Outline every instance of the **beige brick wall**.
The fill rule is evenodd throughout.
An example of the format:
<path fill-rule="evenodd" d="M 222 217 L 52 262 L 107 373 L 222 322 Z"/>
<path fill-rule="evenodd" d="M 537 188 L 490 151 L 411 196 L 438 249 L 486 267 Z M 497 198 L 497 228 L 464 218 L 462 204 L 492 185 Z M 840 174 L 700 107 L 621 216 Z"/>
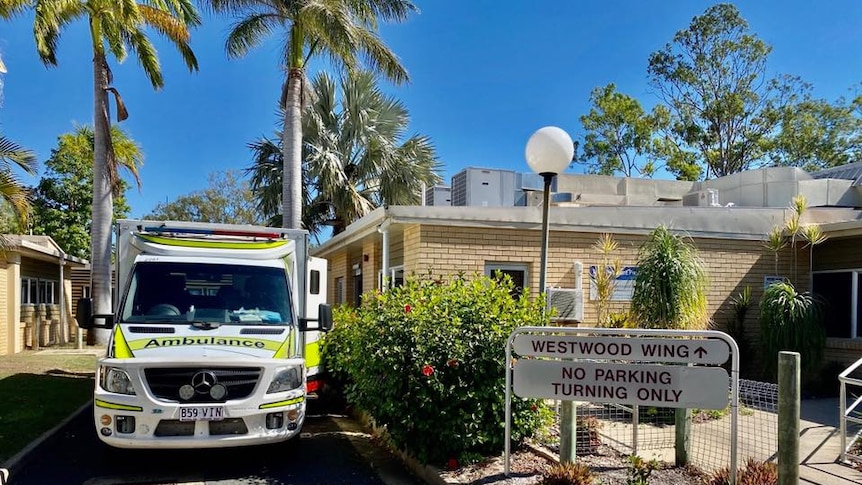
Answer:
<path fill-rule="evenodd" d="M 405 265 L 407 270 L 427 275 L 429 269 L 433 275 L 447 277 L 460 273 L 484 273 L 485 263 L 522 263 L 528 266 L 528 285 L 535 295 L 539 282 L 539 275 L 541 235 L 539 231 L 433 226 L 415 226 L 405 231 Z M 758 301 L 761 296 L 764 276 L 775 274 L 775 255 L 765 249 L 762 242 L 709 239 L 695 239 L 710 279 L 707 295 L 709 313 L 717 328 L 723 328 L 730 317 L 729 299 L 747 286 L 751 286 L 753 301 Z M 588 267 L 600 263 L 600 254 L 593 247 L 600 235 L 591 233 L 550 232 L 547 278 L 548 285 L 569 288 L 575 285 L 574 262 L 583 262 L 583 289 L 587 298 L 585 302 L 585 324 L 594 324 L 596 318 L 594 304 L 588 299 L 589 287 Z M 644 236 L 617 235 L 615 239 L 619 246 L 616 255 L 624 266 L 636 266 L 638 248 L 646 240 Z M 808 287 L 808 251 L 797 251 L 797 286 L 804 290 Z M 786 248 L 779 257 L 778 275 L 789 276 L 791 272 L 791 252 Z M 749 314 L 749 328 L 756 333 L 756 304 Z M 611 311 L 620 311 L 628 308 L 628 303 L 618 302 L 613 304 Z"/>
<path fill-rule="evenodd" d="M 862 237 L 847 237 L 849 238 L 830 239 L 815 247 L 814 254 L 814 271 L 821 270 L 848 269 L 857 269 L 862 268 L 862 251 L 859 251 L 860 244 L 862 244 Z"/>
<path fill-rule="evenodd" d="M 0 355 L 8 355 L 16 352 L 16 341 L 19 337 L 16 333 L 18 326 L 18 322 L 14 321 L 14 313 L 11 306 L 17 302 L 13 301 L 15 292 L 8 286 L 8 273 L 11 272 L 10 265 L 3 258 L 0 264 L 0 289 L 3 289 L 0 301 L 0 317 L 2 317 L 2 323 L 0 323 Z"/>
<path fill-rule="evenodd" d="M 375 237 L 364 242 L 362 250 L 362 276 L 363 282 L 362 284 L 363 292 L 371 291 L 379 289 L 378 273 L 382 267 L 382 255 L 380 246 L 377 242 Z"/>
<path fill-rule="evenodd" d="M 346 282 L 348 272 L 347 257 L 347 251 L 341 251 L 330 257 L 328 264 L 327 286 L 328 290 L 327 301 L 331 304 L 336 304 L 337 302 L 336 296 L 337 288 L 336 281 L 340 278 L 344 278 Z"/>

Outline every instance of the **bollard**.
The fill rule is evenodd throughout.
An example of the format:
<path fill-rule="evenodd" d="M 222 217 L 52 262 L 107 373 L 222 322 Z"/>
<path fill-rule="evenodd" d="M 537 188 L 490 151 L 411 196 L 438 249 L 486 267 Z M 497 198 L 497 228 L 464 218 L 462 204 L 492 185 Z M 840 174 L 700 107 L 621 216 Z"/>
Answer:
<path fill-rule="evenodd" d="M 778 357 L 778 485 L 795 485 L 799 483 L 799 445 L 801 396 L 800 385 L 801 380 L 800 369 L 800 353 L 781 351 Z"/>
<path fill-rule="evenodd" d="M 690 438 L 691 434 L 691 409 L 681 408 L 676 408 L 675 413 L 675 466 L 682 467 L 689 464 L 691 442 Z"/>
<path fill-rule="evenodd" d="M 562 401 L 560 413 L 560 463 L 574 463 L 576 460 L 577 438 L 576 409 L 574 401 Z"/>

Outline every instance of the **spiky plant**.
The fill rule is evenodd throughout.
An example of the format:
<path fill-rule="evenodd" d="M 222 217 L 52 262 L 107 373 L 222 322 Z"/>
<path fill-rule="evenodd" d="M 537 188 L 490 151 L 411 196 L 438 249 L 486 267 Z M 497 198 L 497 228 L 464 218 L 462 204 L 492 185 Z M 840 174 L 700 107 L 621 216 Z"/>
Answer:
<path fill-rule="evenodd" d="M 586 465 L 579 463 L 561 463 L 553 466 L 544 473 L 540 485 L 590 485 L 594 484 L 595 477 L 590 469 Z"/>
<path fill-rule="evenodd" d="M 828 237 L 821 229 L 819 225 L 815 224 L 804 226 L 801 232 L 802 239 L 805 241 L 809 249 L 809 275 L 813 269 L 813 247 L 826 241 Z"/>
<path fill-rule="evenodd" d="M 595 302 L 597 313 L 597 320 L 598 326 L 605 326 L 607 323 L 607 318 L 608 306 L 611 300 L 616 287 L 617 278 L 620 274 L 622 269 L 620 259 L 613 259 L 613 254 L 618 248 L 618 244 L 610 233 L 603 233 L 593 246 L 594 251 L 598 252 L 601 256 L 600 262 L 597 266 L 596 273 L 593 280 L 596 290 Z"/>
<path fill-rule="evenodd" d="M 806 198 L 802 195 L 797 195 L 791 200 L 790 207 L 791 215 L 785 224 L 785 231 L 790 237 L 792 268 L 791 276 L 793 282 L 797 281 L 797 258 L 796 243 L 803 229 L 801 220 L 803 215 L 807 208 L 807 203 Z"/>
<path fill-rule="evenodd" d="M 787 242 L 785 237 L 784 228 L 780 226 L 774 226 L 767 235 L 767 239 L 764 245 L 768 250 L 774 253 L 774 263 L 775 265 L 774 274 L 778 275 L 779 257 L 781 250 L 787 246 Z"/>
<path fill-rule="evenodd" d="M 822 358 L 825 341 L 825 334 L 822 324 L 823 315 L 820 302 L 808 293 L 799 293 L 791 283 L 775 282 L 765 290 L 760 303 L 760 340 L 765 358 L 763 364 L 767 376 L 774 376 L 777 365 L 777 356 L 780 351 L 793 351 L 801 354 L 803 372 L 816 369 Z"/>
<path fill-rule="evenodd" d="M 708 278 L 703 264 L 693 243 L 682 236 L 672 233 L 666 226 L 659 226 L 650 235 L 639 251 L 638 265 L 631 305 L 631 314 L 638 322 L 638 326 L 644 328 L 689 329 L 701 329 L 706 327 L 708 323 L 706 292 Z"/>

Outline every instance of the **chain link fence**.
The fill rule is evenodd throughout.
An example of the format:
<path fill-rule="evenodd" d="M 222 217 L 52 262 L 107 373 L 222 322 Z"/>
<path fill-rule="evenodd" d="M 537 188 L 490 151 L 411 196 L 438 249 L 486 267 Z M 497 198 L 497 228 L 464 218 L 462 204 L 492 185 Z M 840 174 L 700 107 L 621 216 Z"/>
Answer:
<path fill-rule="evenodd" d="M 593 452 L 600 446 L 607 446 L 624 455 L 636 454 L 644 458 L 673 463 L 675 459 L 675 409 L 644 406 L 627 406 L 616 404 L 590 403 L 579 403 L 576 408 L 577 424 L 576 445 L 579 456 Z M 746 380 L 739 380 L 738 463 L 742 464 L 749 458 L 764 461 L 774 460 L 777 452 L 777 414 L 778 392 L 776 384 Z M 719 410 L 691 410 L 690 463 L 708 472 L 730 465 L 731 423 L 729 409 Z M 547 445 L 558 451 L 559 435 L 555 432 L 546 437 Z"/>

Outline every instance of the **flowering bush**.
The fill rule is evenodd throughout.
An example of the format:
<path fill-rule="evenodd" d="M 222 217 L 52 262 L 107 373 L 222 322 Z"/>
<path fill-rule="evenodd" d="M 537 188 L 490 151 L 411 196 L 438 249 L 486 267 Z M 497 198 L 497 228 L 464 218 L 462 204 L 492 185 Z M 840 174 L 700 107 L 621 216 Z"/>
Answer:
<path fill-rule="evenodd" d="M 454 459 L 466 464 L 479 454 L 500 453 L 504 446 L 505 406 L 505 349 L 508 336 L 518 326 L 546 324 L 542 301 L 511 297 L 513 286 L 510 280 L 477 276 L 471 279 L 458 277 L 447 283 L 427 278 L 409 278 L 404 285 L 383 293 L 366 293 L 359 309 L 341 308 L 335 311 L 335 329 L 327 335 L 323 348 L 324 364 L 338 382 L 342 382 L 347 400 L 370 414 L 377 425 L 384 426 L 396 446 L 410 451 L 421 461 L 445 464 Z M 549 422 L 552 411 L 539 400 L 526 400 L 514 397 L 512 439 L 518 442 Z"/>

